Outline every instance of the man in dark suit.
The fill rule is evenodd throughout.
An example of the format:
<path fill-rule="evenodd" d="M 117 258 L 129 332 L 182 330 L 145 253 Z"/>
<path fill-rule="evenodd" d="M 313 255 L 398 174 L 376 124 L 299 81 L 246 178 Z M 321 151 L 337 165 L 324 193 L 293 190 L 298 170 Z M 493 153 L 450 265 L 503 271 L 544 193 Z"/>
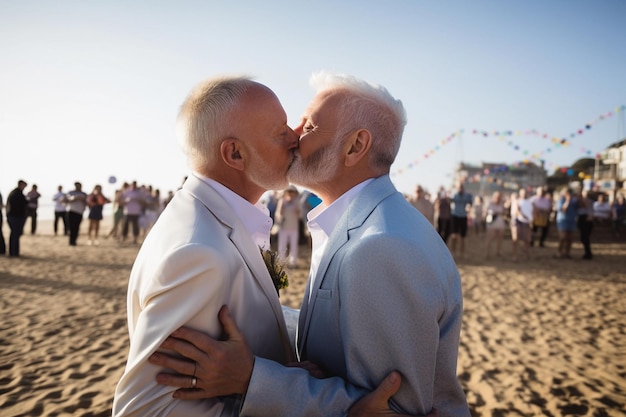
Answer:
<path fill-rule="evenodd" d="M 7 202 L 7 221 L 11 230 L 9 240 L 9 257 L 20 257 L 20 238 L 23 233 L 24 226 L 26 219 L 26 213 L 27 201 L 23 191 L 27 185 L 26 181 L 19 180 L 16 188 L 8 195 Z"/>

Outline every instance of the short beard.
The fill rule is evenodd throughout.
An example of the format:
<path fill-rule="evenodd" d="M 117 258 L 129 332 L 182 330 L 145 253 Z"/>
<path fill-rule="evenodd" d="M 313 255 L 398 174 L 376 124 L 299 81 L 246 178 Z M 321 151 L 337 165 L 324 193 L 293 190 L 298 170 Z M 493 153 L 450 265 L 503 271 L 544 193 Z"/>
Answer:
<path fill-rule="evenodd" d="M 281 173 L 276 171 L 275 167 L 269 165 L 255 155 L 252 164 L 254 168 L 254 177 L 256 184 L 267 190 L 281 190 L 286 188 L 289 184 L 285 171 Z"/>
<path fill-rule="evenodd" d="M 316 184 L 323 184 L 332 180 L 336 175 L 339 170 L 340 164 L 340 154 L 342 146 L 342 141 L 336 140 L 317 150 L 308 157 L 307 160 L 303 160 L 299 151 L 296 151 L 294 161 L 288 171 L 287 176 L 290 182 L 305 187 L 310 187 L 314 190 Z"/>

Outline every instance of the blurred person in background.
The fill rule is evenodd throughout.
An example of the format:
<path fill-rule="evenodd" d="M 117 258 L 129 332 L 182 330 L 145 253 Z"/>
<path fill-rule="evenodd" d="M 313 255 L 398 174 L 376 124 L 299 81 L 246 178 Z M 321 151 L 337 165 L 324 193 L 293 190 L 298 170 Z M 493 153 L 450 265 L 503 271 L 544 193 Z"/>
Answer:
<path fill-rule="evenodd" d="M 79 182 L 75 182 L 75 189 L 71 191 L 67 194 L 68 208 L 69 241 L 69 246 L 76 246 L 78 237 L 80 232 L 80 228 L 83 218 L 83 214 L 87 206 L 87 194 L 82 191 L 82 184 Z"/>
<path fill-rule="evenodd" d="M 37 229 L 37 219 L 38 201 L 41 195 L 38 191 L 37 185 L 32 185 L 31 190 L 26 194 L 27 204 L 26 213 L 26 217 L 31 219 L 31 234 L 34 235 Z"/>
<path fill-rule="evenodd" d="M 593 205 L 593 201 L 589 196 L 588 190 L 582 190 L 578 196 L 577 225 L 580 236 L 580 242 L 582 243 L 584 251 L 582 258 L 586 260 L 591 260 L 593 256 L 591 248 L 591 236 L 593 229 L 594 212 Z"/>
<path fill-rule="evenodd" d="M 486 225 L 487 231 L 486 248 L 485 252 L 486 258 L 490 258 L 492 242 L 495 243 L 496 256 L 500 257 L 502 242 L 506 228 L 505 215 L 504 217 L 505 209 L 501 192 L 497 191 L 493 193 L 492 198 L 486 208 Z"/>
<path fill-rule="evenodd" d="M 571 248 L 575 231 L 577 226 L 577 219 L 578 201 L 574 194 L 573 190 L 567 188 L 561 191 L 561 195 L 556 204 L 556 223 L 559 236 L 559 240 L 558 251 L 556 257 L 563 259 L 571 259 Z"/>
<path fill-rule="evenodd" d="M 435 211 L 433 203 L 428 199 L 426 193 L 421 185 L 417 185 L 415 189 L 414 195 L 409 200 L 412 206 L 416 208 L 422 215 L 424 215 L 431 225 L 435 226 L 434 215 L 435 217 Z"/>
<path fill-rule="evenodd" d="M 622 194 L 618 194 L 611 208 L 612 214 L 613 233 L 617 237 L 621 237 L 621 230 L 624 226 L 626 221 L 626 199 Z"/>
<path fill-rule="evenodd" d="M 539 233 L 539 247 L 544 247 L 546 238 L 548 234 L 550 219 L 553 203 L 550 193 L 546 191 L 543 187 L 538 187 L 534 196 L 530 199 L 533 209 L 533 220 L 532 225 L 531 246 L 534 246 L 534 242 L 538 233 Z"/>
<path fill-rule="evenodd" d="M 89 208 L 88 221 L 89 219 L 88 238 L 88 245 L 94 244 L 95 245 L 99 245 L 99 241 L 98 239 L 101 220 L 103 219 L 103 213 L 104 205 L 112 201 L 102 194 L 102 189 L 101 185 L 96 185 L 91 193 L 87 196 L 87 204 Z"/>
<path fill-rule="evenodd" d="M 67 218 L 67 202 L 66 193 L 63 192 L 63 187 L 64 186 L 60 185 L 57 187 L 57 191 L 54 195 L 52 199 L 54 202 L 54 234 L 57 235 L 58 233 L 58 225 L 60 219 L 63 226 L 63 235 L 69 235 L 69 230 Z"/>
<path fill-rule="evenodd" d="M 27 199 L 23 192 L 27 185 L 26 181 L 19 180 L 16 188 L 10 192 L 7 198 L 6 209 L 7 221 L 10 227 L 9 246 L 9 257 L 20 257 L 20 239 L 23 232 L 26 216 Z"/>
<path fill-rule="evenodd" d="M 276 223 L 278 226 L 278 253 L 280 258 L 287 262 L 288 267 L 297 267 L 298 253 L 301 211 L 301 207 L 299 199 L 299 193 L 296 187 L 291 186 L 284 190 L 282 195 L 278 201 L 275 214 Z M 289 247 L 289 251 L 287 253 L 287 247 Z"/>

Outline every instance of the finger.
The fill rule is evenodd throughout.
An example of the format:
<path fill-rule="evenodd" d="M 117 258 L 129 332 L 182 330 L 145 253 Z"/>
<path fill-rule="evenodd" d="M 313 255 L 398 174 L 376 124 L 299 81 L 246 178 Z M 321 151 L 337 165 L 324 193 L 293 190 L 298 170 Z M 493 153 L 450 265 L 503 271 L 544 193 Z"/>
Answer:
<path fill-rule="evenodd" d="M 180 349 L 184 349 L 190 346 L 185 347 L 182 343 L 187 343 L 188 345 L 192 345 L 197 349 L 196 352 L 201 351 L 208 352 L 215 348 L 216 342 L 213 338 L 202 332 L 183 326 L 174 331 L 171 335 L 171 337 L 179 340 L 181 344 L 175 345 Z M 168 343 L 173 341 L 169 340 Z M 191 350 L 190 353 L 194 353 Z"/>
<path fill-rule="evenodd" d="M 385 377 L 385 378 L 372 394 L 372 400 L 377 403 L 381 405 L 386 405 L 389 399 L 399 390 L 401 383 L 401 377 L 399 373 L 395 371 L 393 371 Z"/>
<path fill-rule="evenodd" d="M 193 344 L 188 342 L 185 340 L 172 337 L 167 337 L 159 347 L 161 349 L 172 351 L 177 353 L 185 358 L 189 359 L 193 362 L 197 362 L 204 356 L 204 352 Z M 207 353 L 210 351 L 207 349 Z"/>
<path fill-rule="evenodd" d="M 155 365 L 170 369 L 180 374 L 193 376 L 196 366 L 195 362 L 193 362 L 175 357 L 162 352 L 154 352 L 148 359 L 149 362 Z"/>
<path fill-rule="evenodd" d="M 218 317 L 223 327 L 225 333 L 227 337 L 226 340 L 243 340 L 243 336 L 240 331 L 234 319 L 230 313 L 228 306 L 224 305 L 220 310 L 218 314 Z"/>
<path fill-rule="evenodd" d="M 158 384 L 163 385 L 186 389 L 189 390 L 199 391 L 199 389 L 193 389 L 193 380 L 191 376 L 185 375 L 172 374 L 163 372 L 156 375 L 156 380 Z"/>

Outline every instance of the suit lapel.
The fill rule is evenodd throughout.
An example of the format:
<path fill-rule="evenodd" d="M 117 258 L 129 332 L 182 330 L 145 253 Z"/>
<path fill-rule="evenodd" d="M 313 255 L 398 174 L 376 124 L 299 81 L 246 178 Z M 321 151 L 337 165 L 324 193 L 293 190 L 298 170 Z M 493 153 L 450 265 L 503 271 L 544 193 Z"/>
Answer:
<path fill-rule="evenodd" d="M 289 340 L 282 310 L 274 285 L 261 255 L 260 248 L 255 244 L 243 225 L 230 206 L 213 188 L 191 174 L 188 178 L 183 187 L 204 205 L 227 229 L 229 238 L 240 253 L 250 271 L 252 276 L 259 285 L 267 299 L 274 313 L 282 344 L 286 354 L 287 361 L 293 361 L 293 354 Z"/>
<path fill-rule="evenodd" d="M 387 175 L 375 179 L 362 190 L 349 205 L 347 210 L 341 217 L 331 234 L 318 268 L 310 298 L 308 284 L 301 308 L 297 333 L 297 348 L 299 357 L 305 357 L 306 340 L 317 293 L 326 277 L 326 273 L 334 256 L 350 239 L 350 231 L 360 227 L 364 223 L 371 213 L 381 201 L 397 191 Z"/>

